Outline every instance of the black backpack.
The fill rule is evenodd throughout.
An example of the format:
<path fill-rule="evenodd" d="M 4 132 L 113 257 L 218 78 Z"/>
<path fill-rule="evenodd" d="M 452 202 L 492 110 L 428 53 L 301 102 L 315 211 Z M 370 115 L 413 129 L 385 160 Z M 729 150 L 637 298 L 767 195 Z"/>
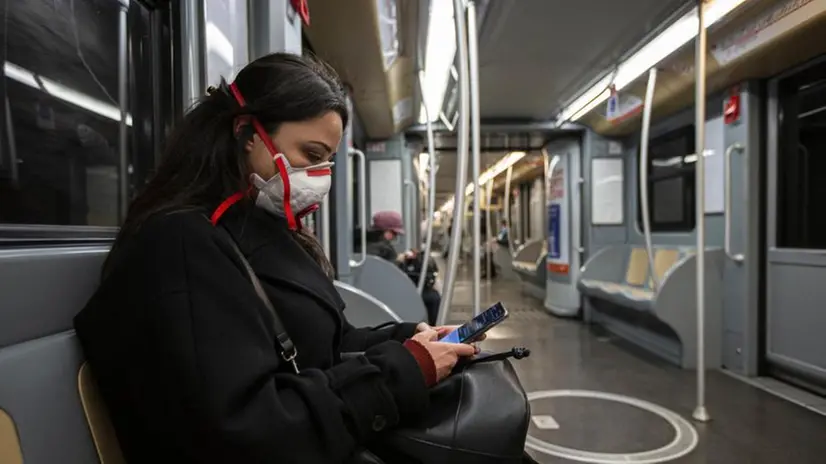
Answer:
<path fill-rule="evenodd" d="M 423 260 L 423 253 L 416 253 L 416 255 L 410 258 L 406 258 L 400 265 L 401 269 L 407 274 L 416 285 L 418 285 L 422 270 Z M 425 288 L 430 289 L 434 287 L 436 281 L 436 277 L 438 273 L 438 268 L 433 259 L 429 259 L 427 273 L 425 280 Z"/>

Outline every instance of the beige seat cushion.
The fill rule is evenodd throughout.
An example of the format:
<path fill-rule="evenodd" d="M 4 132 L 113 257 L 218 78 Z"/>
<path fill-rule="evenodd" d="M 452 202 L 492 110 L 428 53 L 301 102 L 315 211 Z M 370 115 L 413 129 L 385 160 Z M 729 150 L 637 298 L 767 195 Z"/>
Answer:
<path fill-rule="evenodd" d="M 656 251 L 654 259 L 654 271 L 657 279 L 661 284 L 667 272 L 676 264 L 680 257 L 680 253 L 679 250 L 673 249 L 661 249 Z M 653 283 L 650 278 L 649 284 L 653 289 Z"/>
<path fill-rule="evenodd" d="M 0 463 L 5 464 L 23 464 L 23 458 L 17 431 L 14 423 L 11 418 L 4 410 L 0 409 Z"/>
<path fill-rule="evenodd" d="M 644 285 L 648 272 L 648 256 L 646 250 L 642 248 L 633 248 L 630 255 L 626 275 L 626 283 L 633 286 L 640 286 Z"/>
<path fill-rule="evenodd" d="M 81 366 L 78 376 L 78 386 L 82 404 L 99 457 L 102 464 L 126 464 L 116 435 L 103 400 L 98 391 L 96 383 L 86 362 Z"/>

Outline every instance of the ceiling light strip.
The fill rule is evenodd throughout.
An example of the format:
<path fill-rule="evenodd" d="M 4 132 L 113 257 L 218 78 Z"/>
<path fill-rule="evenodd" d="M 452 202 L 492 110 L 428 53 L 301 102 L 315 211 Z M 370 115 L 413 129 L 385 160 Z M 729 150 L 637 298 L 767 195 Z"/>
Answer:
<path fill-rule="evenodd" d="M 618 91 L 628 86 L 652 67 L 656 65 L 696 37 L 698 28 L 698 11 L 696 6 L 618 66 L 616 74 L 610 73 L 584 92 L 563 110 L 558 117 L 557 122 L 558 126 L 568 121 L 575 121 L 581 118 L 608 99 L 610 95 L 609 85 L 613 84 Z M 710 27 L 747 0 L 716 0 L 704 4 L 705 28 Z"/>

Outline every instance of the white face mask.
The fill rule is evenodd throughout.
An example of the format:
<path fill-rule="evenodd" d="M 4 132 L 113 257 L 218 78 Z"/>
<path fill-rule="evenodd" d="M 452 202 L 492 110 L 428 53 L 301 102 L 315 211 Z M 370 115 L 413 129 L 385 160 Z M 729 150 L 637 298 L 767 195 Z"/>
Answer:
<path fill-rule="evenodd" d="M 282 160 L 287 172 L 289 189 L 289 203 L 293 214 L 297 219 L 304 212 L 313 206 L 319 204 L 329 192 L 331 185 L 331 168 L 334 162 L 326 162 L 302 168 L 295 168 L 291 166 L 285 156 L 280 153 L 273 159 L 278 167 L 278 158 Z M 250 175 L 252 184 L 259 190 L 256 200 L 256 205 L 274 214 L 284 215 L 284 184 L 279 170 L 273 177 L 266 181 L 257 174 Z"/>

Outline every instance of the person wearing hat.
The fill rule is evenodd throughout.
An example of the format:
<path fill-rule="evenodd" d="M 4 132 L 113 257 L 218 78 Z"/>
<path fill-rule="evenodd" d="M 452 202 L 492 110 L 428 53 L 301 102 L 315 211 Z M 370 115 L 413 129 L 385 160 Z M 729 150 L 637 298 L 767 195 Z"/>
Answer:
<path fill-rule="evenodd" d="M 397 250 L 398 238 L 405 233 L 402 217 L 400 213 L 393 211 L 381 211 L 374 214 L 371 227 L 367 234 L 367 253 L 381 257 L 389 261 L 401 262 L 408 256 L 412 255 L 411 251 L 400 253 Z"/>
<path fill-rule="evenodd" d="M 373 255 L 381 257 L 389 261 L 397 263 L 416 285 L 422 272 L 422 256 L 411 249 L 400 253 L 397 250 L 398 237 L 405 234 L 401 213 L 393 211 L 381 211 L 374 214 L 371 227 L 367 234 L 367 253 Z M 432 325 L 436 323 L 441 297 L 435 286 L 438 269 L 435 263 L 431 261 L 428 266 L 426 279 L 422 294 L 422 298 L 428 312 L 428 322 Z M 355 251 L 360 253 L 361 245 L 356 232 L 356 240 Z"/>

